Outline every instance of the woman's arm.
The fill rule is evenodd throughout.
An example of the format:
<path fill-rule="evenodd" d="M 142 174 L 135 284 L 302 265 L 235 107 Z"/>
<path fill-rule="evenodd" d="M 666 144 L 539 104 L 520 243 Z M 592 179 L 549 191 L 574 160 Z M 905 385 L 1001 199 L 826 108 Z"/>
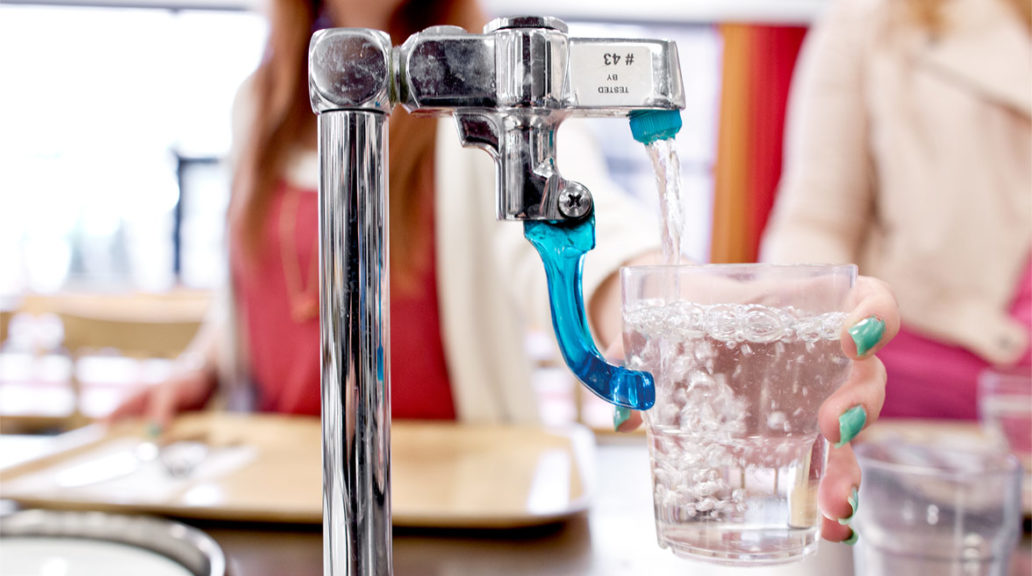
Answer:
<path fill-rule="evenodd" d="M 213 301 L 203 323 L 188 347 L 175 361 L 170 376 L 165 380 L 153 386 L 145 387 L 125 400 L 106 418 L 109 422 L 131 417 L 146 418 L 155 431 L 165 428 L 178 412 L 202 408 L 212 396 L 217 386 L 220 356 L 223 352 L 223 334 L 228 316 L 223 308 L 225 300 L 217 296 Z"/>

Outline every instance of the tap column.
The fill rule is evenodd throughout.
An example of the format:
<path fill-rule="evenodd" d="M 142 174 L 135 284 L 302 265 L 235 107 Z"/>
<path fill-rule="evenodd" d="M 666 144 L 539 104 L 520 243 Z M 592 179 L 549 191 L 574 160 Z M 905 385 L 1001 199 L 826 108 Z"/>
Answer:
<path fill-rule="evenodd" d="M 390 38 L 384 33 L 368 30 L 335 29 L 316 33 L 310 45 L 309 78 L 312 107 L 319 116 L 319 241 L 323 476 L 324 576 L 384 576 L 392 574 L 390 483 L 389 336 L 389 274 L 387 184 L 387 120 L 391 107 L 389 99 Z"/>

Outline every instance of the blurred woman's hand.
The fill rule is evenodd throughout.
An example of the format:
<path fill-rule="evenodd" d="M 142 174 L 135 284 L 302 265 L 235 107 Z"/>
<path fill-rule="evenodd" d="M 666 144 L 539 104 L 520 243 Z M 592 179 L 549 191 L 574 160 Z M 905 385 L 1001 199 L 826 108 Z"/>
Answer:
<path fill-rule="evenodd" d="M 821 433 L 831 444 L 826 472 L 819 487 L 818 502 L 823 515 L 822 536 L 829 541 L 855 541 L 854 534 L 848 523 L 856 510 L 860 476 L 860 469 L 849 442 L 862 430 L 878 419 L 885 397 L 886 372 L 875 354 L 897 334 L 900 325 L 899 310 L 892 292 L 884 282 L 868 277 L 860 276 L 850 296 L 851 307 L 840 335 L 843 352 L 854 362 L 846 383 L 833 393 L 820 407 L 818 418 Z M 632 431 L 642 425 L 641 413 L 631 410 L 618 410 L 613 426 L 620 432 Z M 624 359 L 623 343 L 617 338 L 607 350 L 606 355 L 610 360 Z"/>
<path fill-rule="evenodd" d="M 216 379 L 213 370 L 202 368 L 178 368 L 170 378 L 156 385 L 148 387 L 134 394 L 120 404 L 107 418 L 108 423 L 131 417 L 145 418 L 150 424 L 160 430 L 164 430 L 178 412 L 201 409 L 211 397 L 215 389 Z"/>

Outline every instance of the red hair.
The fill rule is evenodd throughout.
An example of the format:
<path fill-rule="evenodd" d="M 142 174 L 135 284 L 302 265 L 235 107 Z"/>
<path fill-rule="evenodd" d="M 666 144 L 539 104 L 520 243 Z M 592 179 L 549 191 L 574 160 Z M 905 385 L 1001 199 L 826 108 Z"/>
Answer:
<path fill-rule="evenodd" d="M 264 57 L 254 76 L 255 98 L 254 115 L 250 120 L 249 140 L 244 145 L 234 174 L 229 215 L 229 227 L 232 240 L 240 243 L 244 255 L 252 260 L 259 257 L 262 235 L 272 196 L 286 166 L 286 159 L 291 149 L 316 147 L 317 123 L 309 104 L 307 70 L 308 44 L 317 19 L 326 17 L 322 0 L 273 0 L 269 17 L 269 34 Z M 435 131 L 431 120 L 413 118 L 399 107 L 392 113 L 389 125 L 389 161 L 391 262 L 401 279 L 411 276 L 424 263 L 415 261 L 410 248 L 418 239 L 412 233 L 423 211 L 433 207 L 421 206 L 418 183 L 433 161 Z M 395 45 L 402 43 L 407 37 L 430 26 L 446 24 L 460 26 L 471 32 L 479 32 L 485 20 L 474 0 L 440 0 L 429 4 L 418 0 L 407 0 L 392 14 L 388 31 Z"/>

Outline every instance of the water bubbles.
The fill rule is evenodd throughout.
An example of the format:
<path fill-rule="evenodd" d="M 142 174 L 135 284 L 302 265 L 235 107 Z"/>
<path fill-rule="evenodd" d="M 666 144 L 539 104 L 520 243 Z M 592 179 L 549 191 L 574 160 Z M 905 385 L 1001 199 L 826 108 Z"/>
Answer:
<path fill-rule="evenodd" d="M 687 390 L 683 387 L 677 387 L 671 395 L 670 400 L 673 404 L 681 408 L 685 407 L 688 401 L 688 394 Z"/>
<path fill-rule="evenodd" d="M 699 362 L 705 362 L 713 359 L 717 354 L 713 347 L 708 340 L 698 340 L 692 347 L 692 351 L 691 355 Z"/>
<path fill-rule="evenodd" d="M 678 406 L 672 403 L 666 403 L 658 407 L 660 414 L 660 422 L 668 424 L 675 424 L 679 421 L 680 410 Z"/>
<path fill-rule="evenodd" d="M 682 517 L 686 519 L 691 519 L 697 516 L 697 512 L 694 506 L 689 506 L 682 507 Z M 675 505 L 677 504 L 675 501 Z"/>
<path fill-rule="evenodd" d="M 696 338 L 705 334 L 706 324 L 706 312 L 704 308 L 697 304 L 689 302 L 675 302 L 675 312 L 669 315 L 668 318 L 671 323 L 671 328 L 676 330 L 676 333 L 684 337 Z"/>
<path fill-rule="evenodd" d="M 674 354 L 673 358 L 669 358 L 670 364 L 667 369 L 670 373 L 678 375 L 688 373 L 693 369 L 696 362 L 693 358 L 685 355 L 678 355 Z"/>
<path fill-rule="evenodd" d="M 736 337 L 740 331 L 739 306 L 731 304 L 718 304 L 710 306 L 705 315 L 705 324 L 707 334 L 716 340 L 727 342 L 736 342 Z"/>
<path fill-rule="evenodd" d="M 713 497 L 705 497 L 696 502 L 695 509 L 701 512 L 707 512 L 713 509 L 715 505 L 716 501 Z"/>
<path fill-rule="evenodd" d="M 787 426 L 787 417 L 783 411 L 773 411 L 767 415 L 767 427 L 772 430 L 786 430 Z"/>
<path fill-rule="evenodd" d="M 928 525 L 934 525 L 938 524 L 939 520 L 939 506 L 932 504 L 927 507 L 926 512 L 926 521 Z"/>
<path fill-rule="evenodd" d="M 784 337 L 786 332 L 784 317 L 777 309 L 756 305 L 748 305 L 740 316 L 744 339 L 751 342 L 774 342 Z"/>
<path fill-rule="evenodd" d="M 714 377 L 710 374 L 702 371 L 692 371 L 689 377 L 689 391 L 696 393 L 706 393 L 712 390 L 716 384 Z"/>
<path fill-rule="evenodd" d="M 815 342 L 821 338 L 821 331 L 822 323 L 820 318 L 803 318 L 798 321 L 795 326 L 796 337 L 804 342 L 811 343 Z"/>
<path fill-rule="evenodd" d="M 657 406 L 645 414 L 649 426 L 656 484 L 655 501 L 658 508 L 679 519 L 707 520 L 746 513 L 752 493 L 762 494 L 767 477 L 747 470 L 761 471 L 792 466 L 810 452 L 816 432 L 816 406 L 848 376 L 848 363 L 837 340 L 843 314 L 812 315 L 797 309 L 732 304 L 704 305 L 655 301 L 636 303 L 625 315 L 629 365 L 650 370 L 656 375 Z"/>
<path fill-rule="evenodd" d="M 828 340 L 838 340 L 841 329 L 845 321 L 846 314 L 839 312 L 831 312 L 821 316 L 821 325 L 820 330 L 821 338 Z"/>
<path fill-rule="evenodd" d="M 677 454 L 677 446 L 676 441 L 674 438 L 666 436 L 654 436 L 653 438 L 655 447 L 658 452 L 662 454 Z"/>
<path fill-rule="evenodd" d="M 719 476 L 718 471 L 712 468 L 701 468 L 693 472 L 692 479 L 693 483 L 697 485 L 707 482 L 715 481 Z"/>
<path fill-rule="evenodd" d="M 723 488 L 722 484 L 715 481 L 705 481 L 695 485 L 695 491 L 698 496 L 711 496 Z"/>
<path fill-rule="evenodd" d="M 799 340 L 810 342 L 821 340 L 838 340 L 840 331 L 845 319 L 845 314 L 837 311 L 816 315 L 806 313 L 794 307 L 772 307 L 754 304 L 716 304 L 704 305 L 682 301 L 667 302 L 661 299 L 643 299 L 631 305 L 624 312 L 624 323 L 627 330 L 640 333 L 647 339 L 660 338 L 689 345 L 702 362 L 706 356 L 713 353 L 709 348 L 697 346 L 704 336 L 726 344 L 788 342 Z"/>

